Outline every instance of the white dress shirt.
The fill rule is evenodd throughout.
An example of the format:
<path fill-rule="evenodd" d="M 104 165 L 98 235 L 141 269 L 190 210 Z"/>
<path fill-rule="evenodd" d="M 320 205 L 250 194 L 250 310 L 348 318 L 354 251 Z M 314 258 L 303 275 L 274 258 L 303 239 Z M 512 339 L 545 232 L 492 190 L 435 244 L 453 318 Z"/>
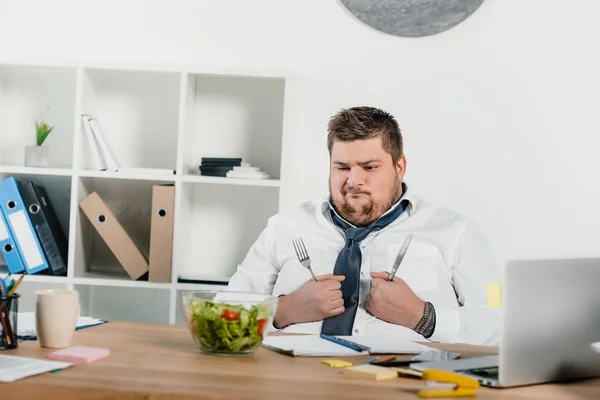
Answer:
<path fill-rule="evenodd" d="M 404 279 L 419 298 L 435 305 L 436 323 L 434 334 L 428 339 L 435 342 L 498 345 L 500 315 L 498 309 L 487 309 L 486 283 L 499 281 L 499 270 L 486 240 L 474 223 L 467 218 L 443 207 L 429 203 L 411 194 L 409 189 L 402 198 L 409 200 L 409 205 L 404 213 L 387 227 L 369 234 L 361 243 L 362 260 L 360 280 L 359 303 L 354 322 L 353 335 L 361 335 L 382 333 L 397 335 L 400 339 L 424 340 L 423 336 L 406 327 L 388 323 L 368 313 L 363 306 L 370 289 L 372 272 L 390 271 L 394 260 L 407 235 L 412 232 L 413 240 L 395 276 Z M 307 202 L 290 211 L 273 216 L 229 282 L 229 289 L 278 295 L 291 293 L 311 278 L 310 272 L 299 263 L 292 244 L 293 238 L 302 237 L 307 249 L 315 275 L 332 274 L 338 254 L 345 244 L 344 232 L 332 222 L 328 197 Z M 295 324 L 286 327 L 281 331 L 318 334 L 323 321 L 316 322 Z"/>

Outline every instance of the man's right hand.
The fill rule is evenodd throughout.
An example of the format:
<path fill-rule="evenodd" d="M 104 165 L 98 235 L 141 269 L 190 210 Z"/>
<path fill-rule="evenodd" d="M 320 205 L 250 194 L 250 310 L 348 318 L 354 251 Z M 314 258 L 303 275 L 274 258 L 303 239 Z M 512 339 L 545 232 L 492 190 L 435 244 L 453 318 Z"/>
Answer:
<path fill-rule="evenodd" d="M 317 276 L 317 281 L 310 280 L 306 282 L 295 291 L 279 298 L 277 310 L 273 323 L 276 328 L 280 329 L 291 324 L 309 322 L 320 321 L 332 316 L 338 315 L 344 312 L 344 304 L 341 289 L 341 283 L 346 277 L 329 274 Z"/>

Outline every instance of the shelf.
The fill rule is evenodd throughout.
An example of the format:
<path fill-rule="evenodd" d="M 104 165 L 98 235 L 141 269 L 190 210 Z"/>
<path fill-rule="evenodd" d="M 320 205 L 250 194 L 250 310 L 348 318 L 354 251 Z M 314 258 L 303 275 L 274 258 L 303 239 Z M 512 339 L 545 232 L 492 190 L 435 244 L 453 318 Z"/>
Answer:
<path fill-rule="evenodd" d="M 230 277 L 235 271 L 260 233 L 266 226 L 268 218 L 275 214 L 278 209 L 279 190 L 275 188 L 253 187 L 244 187 L 233 185 L 198 185 L 190 182 L 181 184 L 180 220 L 186 221 L 180 225 L 174 250 L 177 257 L 174 262 L 177 267 L 176 275 L 189 278 L 198 277 Z"/>
<path fill-rule="evenodd" d="M 155 174 L 119 172 L 100 171 L 92 170 L 82 170 L 77 173 L 78 176 L 83 177 L 106 179 L 136 180 L 156 181 L 169 182 L 174 182 L 176 179 L 176 175 L 171 175 L 163 174 L 165 175 Z"/>
<path fill-rule="evenodd" d="M 75 284 L 73 288 L 79 292 L 81 307 L 81 315 L 112 321 L 119 320 L 138 322 L 161 323 L 168 324 L 169 320 L 171 291 L 163 288 L 152 288 L 154 289 L 131 287 L 103 286 L 95 285 Z"/>
<path fill-rule="evenodd" d="M 65 284 L 69 283 L 67 277 L 59 276 L 43 275 L 38 274 L 34 275 L 26 275 L 23 279 L 23 284 L 28 282 L 33 283 L 42 283 Z M 8 270 L 6 266 L 2 262 L 0 266 L 0 276 L 4 277 L 4 276 L 8 275 Z M 23 274 L 12 274 L 11 276 L 15 281 L 20 278 Z M 2 258 L 0 255 L 0 259 Z"/>
<path fill-rule="evenodd" d="M 234 178 L 216 177 L 196 175 L 185 175 L 180 179 L 184 182 L 193 183 L 204 183 L 213 184 L 232 185 L 253 186 L 270 187 L 280 187 L 280 180 L 276 179 L 244 179 Z"/>
<path fill-rule="evenodd" d="M 144 256 L 148 259 L 149 253 L 152 194 L 153 184 L 161 184 L 165 183 L 145 180 L 103 179 L 92 177 L 79 177 L 77 204 L 91 193 L 96 192 Z M 79 207 L 76 216 L 76 240 L 74 277 L 79 278 L 89 277 L 91 273 L 98 273 L 105 276 L 115 276 L 127 280 L 131 280 L 124 269 L 106 243 L 93 226 L 85 213 Z"/>
<path fill-rule="evenodd" d="M 74 173 L 72 169 L 56 168 L 44 168 L 28 167 L 20 166 L 0 165 L 0 174 L 25 174 L 29 175 L 58 176 L 70 176 Z"/>
<path fill-rule="evenodd" d="M 94 69 L 120 70 L 135 71 L 168 72 L 181 72 L 212 76 L 251 77 L 259 79 L 264 78 L 270 79 L 275 78 L 286 78 L 292 76 L 293 71 L 289 70 L 269 68 L 249 68 L 236 66 L 203 64 L 203 65 L 160 62 L 130 62 L 95 60 L 90 61 L 83 61 L 78 63 L 79 67 Z M 13 57 L 2 64 L 9 65 L 15 65 L 29 67 L 59 68 L 72 67 L 71 63 L 62 62 L 54 58 L 39 58 L 33 61 L 30 57 L 22 58 Z"/>
<path fill-rule="evenodd" d="M 182 153 L 183 159 L 182 174 L 197 174 L 203 157 L 241 158 L 252 166 L 259 168 L 275 179 L 280 178 L 282 144 L 283 112 L 285 80 L 277 78 L 267 79 L 260 79 L 244 77 L 223 77 L 188 74 L 185 87 L 184 132 Z"/>
<path fill-rule="evenodd" d="M 176 169 L 178 127 L 179 123 L 179 95 L 181 83 L 181 73 L 176 73 L 90 68 L 85 68 L 83 74 L 82 103 L 81 112 L 92 116 L 97 119 L 95 127 L 99 130 L 107 144 L 114 154 L 115 161 L 120 166 Z M 86 136 L 82 134 L 81 149 L 81 158 L 84 169 L 92 169 L 89 143 Z"/>
<path fill-rule="evenodd" d="M 36 144 L 35 121 L 42 117 L 45 122 L 54 127 L 44 144 L 49 150 L 49 166 L 53 168 L 71 168 L 73 157 L 74 129 L 74 119 L 77 69 L 65 67 L 6 65 L 0 65 L 0 144 L 0 162 L 4 165 L 22 166 L 25 159 L 25 147 Z"/>
<path fill-rule="evenodd" d="M 168 289 L 172 287 L 172 284 L 168 283 L 159 283 L 144 281 L 136 281 L 122 277 L 116 277 L 100 273 L 89 273 L 85 273 L 85 277 L 77 277 L 73 278 L 72 282 L 77 285 L 100 286 L 122 287 L 141 288 Z"/>
<path fill-rule="evenodd" d="M 66 241 L 67 247 L 65 256 L 68 269 L 68 258 L 69 248 L 72 244 L 68 242 L 70 229 L 71 213 L 70 205 L 71 201 L 72 180 L 69 176 L 10 173 L 0 172 L 0 181 L 11 176 L 17 181 L 19 185 L 24 185 L 30 182 L 39 188 L 45 188 L 47 196 L 43 196 L 40 200 L 45 202 L 54 212 L 61 230 L 65 238 L 60 238 L 58 242 L 62 246 Z M 26 276 L 25 279 L 42 282 L 53 282 L 60 277 L 49 275 L 36 274 Z M 32 223 L 36 234 L 48 261 L 48 254 L 43 246 L 43 242 L 39 239 L 40 231 L 52 235 L 43 225 Z M 28 210 L 25 215 L 29 216 L 35 222 L 36 218 L 32 216 L 28 203 L 23 209 Z M 0 263 L 4 263 L 2 254 L 0 252 Z M 24 186 L 19 186 L 21 191 Z"/>
<path fill-rule="evenodd" d="M 45 187 L 68 241 L 68 274 L 64 277 L 42 275 L 24 276 L 23 285 L 22 312 L 35 307 L 35 290 L 47 288 L 73 289 L 80 292 L 82 314 L 104 319 L 169 323 L 182 322 L 180 295 L 184 290 L 227 290 L 227 284 L 272 216 L 278 213 L 284 185 L 282 172 L 291 168 L 283 163 L 289 149 L 289 124 L 283 122 L 290 93 L 286 87 L 290 74 L 284 71 L 222 67 L 207 65 L 182 65 L 94 62 L 65 65 L 48 59 L 46 63 L 25 61 L 8 63 L 0 61 L 0 179 L 12 176 L 18 180 L 28 180 Z M 149 259 L 151 224 L 153 219 L 152 192 L 154 185 L 173 185 L 175 189 L 173 220 L 172 278 L 183 277 L 184 281 L 162 283 L 132 280 L 81 208 L 80 201 L 94 192 L 98 194 L 145 258 Z M 203 157 L 235 157 L 263 170 L 270 179 L 250 179 L 203 176 L 198 171 Z M 88 134 L 81 120 L 81 114 L 90 114 L 97 120 L 93 127 L 98 129 L 114 154 L 119 172 L 99 171 L 93 163 Z M 24 167 L 25 146 L 35 144 L 35 118 L 41 115 L 55 128 L 44 145 L 49 147 L 49 168 Z M 8 273 L 0 253 L 0 277 Z M 162 173 L 167 168 L 177 174 Z"/>

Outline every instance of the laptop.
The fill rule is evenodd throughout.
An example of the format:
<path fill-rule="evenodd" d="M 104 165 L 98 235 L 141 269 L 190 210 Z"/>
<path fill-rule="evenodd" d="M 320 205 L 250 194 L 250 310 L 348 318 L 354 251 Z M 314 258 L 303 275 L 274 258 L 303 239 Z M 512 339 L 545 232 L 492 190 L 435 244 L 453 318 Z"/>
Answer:
<path fill-rule="evenodd" d="M 460 373 L 477 379 L 481 385 L 493 387 L 510 387 L 594 377 L 600 376 L 600 354 L 592 348 L 592 343 L 600 341 L 600 259 L 557 259 L 553 260 L 514 260 L 507 262 L 504 271 L 499 349 L 499 356 L 468 358 L 436 362 L 412 363 L 410 368 L 422 371 L 432 368 Z"/>

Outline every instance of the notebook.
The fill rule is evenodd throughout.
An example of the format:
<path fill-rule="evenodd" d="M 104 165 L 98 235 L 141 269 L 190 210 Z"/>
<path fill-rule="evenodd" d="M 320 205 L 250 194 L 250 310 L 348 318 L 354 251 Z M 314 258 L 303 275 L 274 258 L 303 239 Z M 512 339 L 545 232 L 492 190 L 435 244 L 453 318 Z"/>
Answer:
<path fill-rule="evenodd" d="M 17 326 L 18 328 L 17 335 L 19 339 L 26 340 L 35 340 L 37 339 L 35 319 L 35 314 L 32 312 L 23 312 L 18 314 Z M 80 317 L 77 322 L 76 329 L 77 330 L 101 324 L 109 322 L 107 321 L 89 317 Z"/>
<path fill-rule="evenodd" d="M 380 335 L 350 336 L 340 336 L 336 338 L 346 340 L 366 347 L 369 349 L 358 351 L 337 343 L 322 338 L 318 335 L 287 335 L 283 336 L 266 336 L 261 345 L 268 349 L 284 354 L 294 356 L 352 356 L 374 354 L 419 354 L 426 351 L 437 351 L 431 347 L 411 341 L 398 339 L 396 336 Z"/>
<path fill-rule="evenodd" d="M 5 355 L 0 355 L 0 382 L 6 383 L 15 381 L 19 379 L 69 367 L 73 363 L 42 360 L 33 358 Z"/>

